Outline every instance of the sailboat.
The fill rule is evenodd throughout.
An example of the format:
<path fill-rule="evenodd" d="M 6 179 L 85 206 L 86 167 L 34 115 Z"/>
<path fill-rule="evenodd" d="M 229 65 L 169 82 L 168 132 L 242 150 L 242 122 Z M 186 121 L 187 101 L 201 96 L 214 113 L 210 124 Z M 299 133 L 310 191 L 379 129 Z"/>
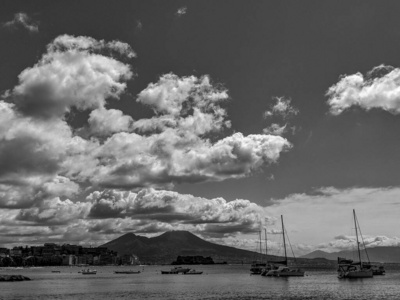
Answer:
<path fill-rule="evenodd" d="M 260 275 L 265 267 L 267 266 L 266 262 L 263 262 L 262 259 L 262 248 L 261 235 L 261 231 L 259 231 L 259 251 L 261 259 L 257 261 L 258 260 L 254 260 L 251 265 L 250 271 L 251 275 Z"/>
<path fill-rule="evenodd" d="M 286 246 L 285 229 L 283 221 L 283 216 L 281 215 L 282 230 L 284 247 L 285 259 L 284 261 L 274 262 L 270 262 L 270 268 L 266 268 L 262 274 L 261 275 L 265 276 L 286 277 L 290 277 L 295 276 L 299 277 L 304 276 L 305 272 L 303 270 L 296 268 L 292 268 L 288 266 L 288 263 Z"/>
<path fill-rule="evenodd" d="M 353 208 L 353 215 L 355 227 L 358 253 L 359 262 L 353 262 L 353 260 L 338 257 L 338 266 L 339 264 L 338 273 L 338 278 L 373 278 L 373 269 L 366 267 L 371 265 L 369 260 L 367 264 L 363 264 L 361 260 L 360 243 L 359 244 L 358 231 L 359 226 L 357 220 L 355 211 Z M 366 247 L 365 249 L 366 253 L 367 253 Z"/>

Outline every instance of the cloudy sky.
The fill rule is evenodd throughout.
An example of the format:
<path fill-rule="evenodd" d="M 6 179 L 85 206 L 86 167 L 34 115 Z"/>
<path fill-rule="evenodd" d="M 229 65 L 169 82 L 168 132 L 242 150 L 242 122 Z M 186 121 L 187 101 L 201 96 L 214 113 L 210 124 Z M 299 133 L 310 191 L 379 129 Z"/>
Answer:
<path fill-rule="evenodd" d="M 256 249 L 257 231 L 266 227 L 271 237 L 280 231 L 279 217 L 283 214 L 291 242 L 299 255 L 318 249 L 329 251 L 347 249 L 355 244 L 351 209 L 356 209 L 366 242 L 371 246 L 400 245 L 399 224 L 400 200 L 400 20 L 398 16 L 400 5 L 397 1 L 354 1 L 350 2 L 324 1 L 121 1 L 10 1 L 0 3 L 0 238 L 1 246 L 30 245 L 49 242 L 99 245 L 128 232 L 150 236 L 170 230 L 188 230 L 210 241 L 252 250 Z"/>

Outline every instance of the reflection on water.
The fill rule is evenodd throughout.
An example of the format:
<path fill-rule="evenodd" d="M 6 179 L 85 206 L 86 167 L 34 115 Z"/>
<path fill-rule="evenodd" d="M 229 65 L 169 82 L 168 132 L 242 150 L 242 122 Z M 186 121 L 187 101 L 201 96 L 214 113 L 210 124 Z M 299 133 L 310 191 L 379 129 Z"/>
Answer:
<path fill-rule="evenodd" d="M 196 266 L 196 269 L 204 271 L 203 275 L 161 275 L 160 270 L 168 269 L 170 266 L 146 266 L 141 274 L 114 274 L 114 270 L 123 270 L 123 267 L 97 267 L 98 274 L 94 275 L 83 275 L 79 273 L 79 268 L 69 267 L 8 270 L 1 270 L 0 274 L 22 274 L 34 280 L 23 282 L 0 282 L 0 299 L 36 299 L 40 300 L 55 299 L 149 299 L 292 299 L 399 299 L 400 291 L 400 271 L 388 271 L 387 275 L 371 278 L 351 280 L 338 280 L 335 271 L 320 271 L 308 272 L 305 277 L 281 278 L 249 275 L 249 265 L 218 265 L 216 266 Z M 56 269 L 61 270 L 61 273 L 51 273 Z M 129 270 L 134 267 L 124 267 Z"/>

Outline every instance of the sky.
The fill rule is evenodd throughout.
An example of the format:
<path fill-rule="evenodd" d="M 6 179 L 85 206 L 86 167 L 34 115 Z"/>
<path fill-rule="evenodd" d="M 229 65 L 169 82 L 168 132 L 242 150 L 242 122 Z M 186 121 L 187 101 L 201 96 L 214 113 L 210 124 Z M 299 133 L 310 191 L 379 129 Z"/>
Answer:
<path fill-rule="evenodd" d="M 352 210 L 356 210 L 366 244 L 370 246 L 399 246 L 400 146 L 400 34 L 399 3 L 395 1 L 210 1 L 21 1 L 5 1 L 0 4 L 0 238 L 0 246 L 33 245 L 48 242 L 100 245 L 128 232 L 150 237 L 171 230 L 187 230 L 209 241 L 250 250 L 257 249 L 258 232 L 265 229 L 271 238 L 280 234 L 280 215 L 284 216 L 285 226 L 296 255 L 305 254 L 314 250 L 337 251 L 354 247 L 355 237 Z"/>

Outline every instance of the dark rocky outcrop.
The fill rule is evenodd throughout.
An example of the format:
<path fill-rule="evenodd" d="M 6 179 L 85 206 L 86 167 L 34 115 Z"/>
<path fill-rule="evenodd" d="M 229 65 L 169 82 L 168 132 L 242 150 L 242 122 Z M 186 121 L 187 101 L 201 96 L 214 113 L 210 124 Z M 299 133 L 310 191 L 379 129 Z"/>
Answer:
<path fill-rule="evenodd" d="M 27 281 L 31 280 L 30 278 L 22 275 L 0 275 L 0 281 Z"/>

